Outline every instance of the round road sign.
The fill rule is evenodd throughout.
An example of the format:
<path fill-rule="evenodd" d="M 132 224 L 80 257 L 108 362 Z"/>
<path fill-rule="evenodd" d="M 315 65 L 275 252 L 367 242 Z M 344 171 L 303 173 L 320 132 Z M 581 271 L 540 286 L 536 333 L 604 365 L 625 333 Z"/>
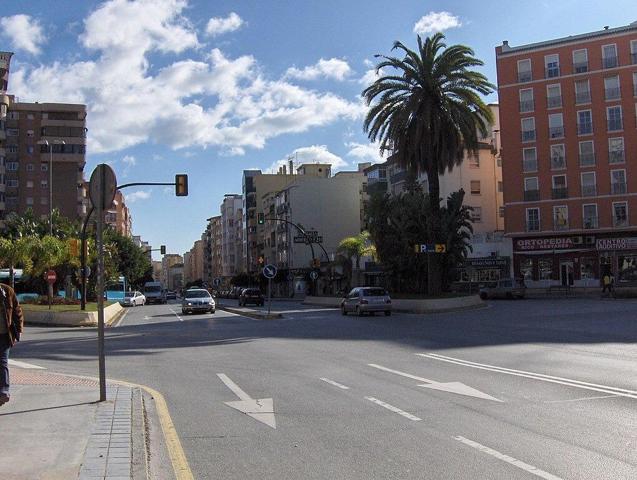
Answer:
<path fill-rule="evenodd" d="M 277 267 L 271 264 L 267 264 L 263 269 L 263 274 L 265 278 L 271 279 L 275 277 L 277 273 Z"/>
<path fill-rule="evenodd" d="M 221 278 L 217 277 L 213 279 L 213 285 L 217 287 L 221 284 Z"/>
<path fill-rule="evenodd" d="M 115 197 L 117 183 L 115 174 L 112 168 L 106 164 L 99 164 L 94 170 L 91 175 L 89 186 L 89 196 L 92 204 L 97 207 L 100 201 L 103 210 L 110 208 Z"/>
<path fill-rule="evenodd" d="M 57 280 L 57 276 L 55 271 L 51 270 L 48 270 L 45 275 L 45 278 L 47 282 L 53 284 Z"/>
<path fill-rule="evenodd" d="M 319 276 L 319 273 L 315 270 L 310 273 L 310 278 L 313 280 L 317 280 Z"/>

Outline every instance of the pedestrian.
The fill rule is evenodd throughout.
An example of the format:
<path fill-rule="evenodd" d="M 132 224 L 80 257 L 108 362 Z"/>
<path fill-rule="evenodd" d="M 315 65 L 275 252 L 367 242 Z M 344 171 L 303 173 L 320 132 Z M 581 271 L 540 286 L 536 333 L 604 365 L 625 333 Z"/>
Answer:
<path fill-rule="evenodd" d="M 609 292 L 612 297 L 615 298 L 615 291 L 614 287 L 615 279 L 613 274 L 611 273 L 609 277 Z"/>
<path fill-rule="evenodd" d="M 20 338 L 23 328 L 24 321 L 23 314 L 16 295 L 12 288 L 4 284 L 0 284 L 0 407 L 10 400 L 9 386 L 10 387 L 8 363 L 10 350 Z"/>

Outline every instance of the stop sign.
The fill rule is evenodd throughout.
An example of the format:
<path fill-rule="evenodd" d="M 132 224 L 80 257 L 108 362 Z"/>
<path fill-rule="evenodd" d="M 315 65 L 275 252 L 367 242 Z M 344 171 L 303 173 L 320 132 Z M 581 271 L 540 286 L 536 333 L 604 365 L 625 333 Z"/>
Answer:
<path fill-rule="evenodd" d="M 47 282 L 52 284 L 55 283 L 56 279 L 57 279 L 56 272 L 52 270 L 48 270 L 45 275 Z"/>

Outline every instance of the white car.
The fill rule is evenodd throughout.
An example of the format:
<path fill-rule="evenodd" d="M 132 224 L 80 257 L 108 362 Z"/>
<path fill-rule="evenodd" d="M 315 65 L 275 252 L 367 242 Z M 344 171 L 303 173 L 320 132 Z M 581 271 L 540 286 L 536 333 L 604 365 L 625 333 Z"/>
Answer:
<path fill-rule="evenodd" d="M 122 306 L 132 306 L 145 305 L 146 301 L 146 297 L 142 293 L 138 291 L 131 291 L 125 293 L 123 300 L 120 302 Z"/>
<path fill-rule="evenodd" d="M 215 313 L 216 304 L 213 298 L 207 290 L 203 289 L 190 289 L 183 293 L 182 306 L 182 314 L 201 312 Z"/>

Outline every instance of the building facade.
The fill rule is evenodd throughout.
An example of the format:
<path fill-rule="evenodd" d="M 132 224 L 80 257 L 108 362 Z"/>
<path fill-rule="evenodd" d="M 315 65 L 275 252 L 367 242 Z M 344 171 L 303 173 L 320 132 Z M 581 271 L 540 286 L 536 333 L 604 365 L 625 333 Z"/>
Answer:
<path fill-rule="evenodd" d="M 181 274 L 181 280 L 183 280 L 183 256 L 176 254 L 167 254 L 162 257 L 161 281 L 165 288 L 173 290 L 176 289 L 169 286 L 169 280 L 174 284 L 174 277 L 171 281 L 171 270 L 173 266 L 178 265 L 180 266 L 180 270 L 181 271 L 177 272 Z"/>
<path fill-rule="evenodd" d="M 115 195 L 114 201 L 109 209 L 105 212 L 105 223 L 109 225 L 119 233 L 124 236 L 131 237 L 132 235 L 132 220 L 129 209 L 126 204 L 124 195 L 118 190 Z"/>
<path fill-rule="evenodd" d="M 221 217 L 221 247 L 220 251 L 221 257 L 221 275 L 225 281 L 240 273 L 242 256 L 241 250 L 237 248 L 237 224 L 237 217 L 241 215 L 243 202 L 242 196 L 237 194 L 226 194 L 220 207 Z"/>
<path fill-rule="evenodd" d="M 515 47 L 506 42 L 496 48 L 504 170 L 504 194 L 507 236 L 513 240 L 514 275 L 525 278 L 529 286 L 558 284 L 576 286 L 596 286 L 604 272 L 613 272 L 619 285 L 637 284 L 637 123 L 637 22 L 626 26 Z"/>

